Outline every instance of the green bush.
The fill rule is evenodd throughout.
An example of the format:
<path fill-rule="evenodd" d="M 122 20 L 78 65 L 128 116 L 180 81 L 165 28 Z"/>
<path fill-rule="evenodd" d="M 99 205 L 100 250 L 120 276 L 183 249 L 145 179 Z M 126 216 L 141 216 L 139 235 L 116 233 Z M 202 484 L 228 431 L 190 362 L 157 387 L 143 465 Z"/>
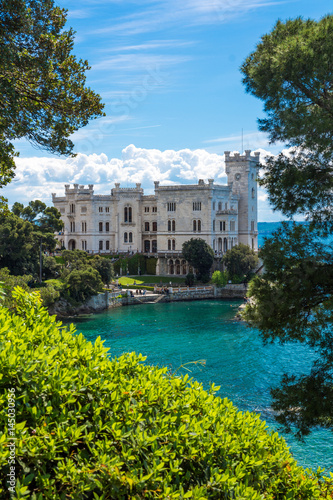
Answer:
<path fill-rule="evenodd" d="M 157 258 L 153 257 L 150 257 L 146 259 L 146 273 L 152 275 L 156 275 L 156 272 Z"/>
<path fill-rule="evenodd" d="M 50 284 L 46 284 L 46 287 L 42 288 L 38 290 L 44 306 L 48 307 L 54 304 L 60 297 L 60 292 Z"/>
<path fill-rule="evenodd" d="M 32 283 L 33 279 L 32 275 L 15 276 L 10 273 L 9 269 L 5 267 L 5 268 L 0 269 L 0 283 L 2 283 L 2 287 L 4 294 L 4 305 L 7 307 L 11 307 L 13 304 L 12 293 L 15 287 L 19 286 L 28 292 L 30 283 Z"/>
<path fill-rule="evenodd" d="M 19 289 L 15 293 L 17 315 L 4 308 L 0 308 L 0 399 L 2 409 L 15 404 L 16 412 L 15 444 L 16 464 L 16 491 L 12 499 L 25 497 L 34 500 L 81 500 L 202 499 L 222 499 L 269 500 L 330 498 L 333 488 L 332 481 L 298 467 L 282 438 L 276 433 L 267 431 L 265 423 L 255 414 L 238 412 L 231 402 L 214 396 L 214 385 L 207 393 L 198 382 L 190 382 L 187 377 L 168 376 L 167 369 L 143 365 L 143 356 L 132 353 L 111 360 L 99 337 L 93 345 L 81 335 L 75 335 L 74 326 L 64 327 L 40 305 L 37 292 L 29 294 Z M 8 482 L 12 440 L 7 412 L 0 412 L 0 498 L 9 498 Z"/>
<path fill-rule="evenodd" d="M 75 301 L 82 302 L 92 296 L 97 294 L 103 290 L 103 284 L 101 280 L 100 276 L 97 270 L 90 267 L 79 269 L 75 269 L 70 272 L 66 278 L 67 288 L 70 298 L 74 299 Z"/>
<path fill-rule="evenodd" d="M 228 274 L 227 272 L 223 272 L 216 270 L 213 274 L 211 279 L 212 283 L 216 284 L 218 287 L 222 287 L 226 285 L 228 281 Z"/>
<path fill-rule="evenodd" d="M 185 281 L 185 285 L 189 286 L 193 286 L 195 279 L 195 277 L 193 273 L 188 273 L 186 276 Z"/>

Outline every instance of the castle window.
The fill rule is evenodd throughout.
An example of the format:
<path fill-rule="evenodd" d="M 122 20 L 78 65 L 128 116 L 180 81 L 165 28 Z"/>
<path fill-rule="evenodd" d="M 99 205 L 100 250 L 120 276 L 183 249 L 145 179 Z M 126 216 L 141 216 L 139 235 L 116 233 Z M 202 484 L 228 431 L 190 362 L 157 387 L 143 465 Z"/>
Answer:
<path fill-rule="evenodd" d="M 153 222 L 152 225 L 152 230 L 153 232 L 157 232 L 157 222 Z"/>
<path fill-rule="evenodd" d="M 213 231 L 215 231 L 215 218 L 213 221 Z"/>
<path fill-rule="evenodd" d="M 132 243 L 133 241 L 133 236 L 131 231 L 129 234 L 129 243 Z"/>
<path fill-rule="evenodd" d="M 103 223 L 101 222 L 99 222 L 99 232 L 103 232 Z"/>
<path fill-rule="evenodd" d="M 201 232 L 201 220 L 198 220 L 197 222 L 198 228 L 198 232 Z"/>
<path fill-rule="evenodd" d="M 218 204 L 218 211 L 221 211 L 222 209 L 222 204 L 220 201 Z"/>
<path fill-rule="evenodd" d="M 99 207 L 99 213 L 102 213 L 103 211 L 103 207 Z"/>
<path fill-rule="evenodd" d="M 255 190 L 253 187 L 251 191 L 252 195 L 252 198 L 255 198 Z"/>
<path fill-rule="evenodd" d="M 196 232 L 196 220 L 193 220 L 193 232 Z"/>
<path fill-rule="evenodd" d="M 145 222 L 144 227 L 145 227 L 145 231 L 150 231 L 150 226 L 149 222 Z"/>
<path fill-rule="evenodd" d="M 252 219 L 251 224 L 251 231 L 254 231 L 254 222 Z"/>
<path fill-rule="evenodd" d="M 193 202 L 193 211 L 201 211 L 201 202 Z"/>
<path fill-rule="evenodd" d="M 230 221 L 230 231 L 235 231 L 235 221 L 231 220 L 233 221 Z"/>
<path fill-rule="evenodd" d="M 87 250 L 87 242 L 88 241 L 84 240 L 81 242 L 82 248 L 82 250 Z"/>
<path fill-rule="evenodd" d="M 82 229 L 82 233 L 88 232 L 87 231 L 87 224 L 86 222 L 82 222 L 81 225 Z"/>
<path fill-rule="evenodd" d="M 228 204 L 226 201 L 225 206 L 225 210 L 229 209 L 228 208 Z"/>
<path fill-rule="evenodd" d="M 175 220 L 172 220 L 172 230 L 174 233 L 175 229 Z"/>
<path fill-rule="evenodd" d="M 173 239 L 172 242 L 172 250 L 175 250 L 176 246 L 175 243 L 175 239 Z"/>
<path fill-rule="evenodd" d="M 75 204 L 70 204 L 70 212 L 71 214 L 75 214 Z"/>
<path fill-rule="evenodd" d="M 110 224 L 109 222 L 106 222 L 105 227 L 105 231 L 108 232 L 109 232 Z"/>
<path fill-rule="evenodd" d="M 171 250 L 171 241 L 169 238 L 168 243 L 168 250 Z"/>
<path fill-rule="evenodd" d="M 124 243 L 127 243 L 128 241 L 128 234 L 126 231 L 124 234 Z"/>
<path fill-rule="evenodd" d="M 110 210 L 109 207 L 105 207 L 105 212 L 108 213 L 109 213 Z"/>
<path fill-rule="evenodd" d="M 106 250 L 109 250 L 110 248 L 110 242 L 108 241 L 106 241 Z"/>
<path fill-rule="evenodd" d="M 145 213 L 149 213 L 149 207 L 144 207 L 144 211 Z"/>
<path fill-rule="evenodd" d="M 124 207 L 124 222 L 132 223 L 132 207 L 128 206 Z"/>
<path fill-rule="evenodd" d="M 155 205 L 153 208 L 152 206 L 152 211 L 153 213 L 157 213 L 157 208 Z"/>
<path fill-rule="evenodd" d="M 152 252 L 155 253 L 157 252 L 157 240 L 152 240 Z"/>
<path fill-rule="evenodd" d="M 103 250 L 103 242 L 101 239 L 99 242 L 99 250 Z"/>
<path fill-rule="evenodd" d="M 176 203 L 174 202 L 171 202 L 167 203 L 167 211 L 171 212 L 172 211 L 176 211 Z"/>
<path fill-rule="evenodd" d="M 70 232 L 75 232 L 75 223 L 73 220 L 70 224 Z"/>
<path fill-rule="evenodd" d="M 168 231 L 171 232 L 171 220 L 168 220 Z"/>

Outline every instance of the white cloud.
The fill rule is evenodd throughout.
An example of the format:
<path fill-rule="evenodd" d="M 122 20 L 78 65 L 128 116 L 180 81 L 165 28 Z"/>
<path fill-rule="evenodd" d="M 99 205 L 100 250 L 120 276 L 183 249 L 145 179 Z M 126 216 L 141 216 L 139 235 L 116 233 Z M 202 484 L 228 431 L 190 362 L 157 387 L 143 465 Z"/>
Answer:
<path fill-rule="evenodd" d="M 203 149 L 192 150 L 184 149 L 178 151 L 138 148 L 132 144 L 123 149 L 121 158 L 108 158 L 104 153 L 87 155 L 80 153 L 74 158 L 63 159 L 42 157 L 24 158 L 16 158 L 16 177 L 9 185 L 4 188 L 2 194 L 8 198 L 11 206 L 16 200 L 25 204 L 34 199 L 40 199 L 46 203 L 51 205 L 51 193 L 55 192 L 59 196 L 64 195 L 64 184 L 94 184 L 95 193 L 108 194 L 117 181 L 124 187 L 131 187 L 137 183 L 141 183 L 147 195 L 154 191 L 154 181 L 160 181 L 162 185 L 179 184 L 190 184 L 197 183 L 198 179 L 214 178 L 216 183 L 226 184 L 225 168 L 223 155 L 209 152 Z M 264 190 L 259 189 L 259 220 L 281 220 L 279 213 L 272 216 L 272 212 L 268 204 L 267 195 Z M 270 153 L 265 150 L 260 150 L 262 158 Z"/>

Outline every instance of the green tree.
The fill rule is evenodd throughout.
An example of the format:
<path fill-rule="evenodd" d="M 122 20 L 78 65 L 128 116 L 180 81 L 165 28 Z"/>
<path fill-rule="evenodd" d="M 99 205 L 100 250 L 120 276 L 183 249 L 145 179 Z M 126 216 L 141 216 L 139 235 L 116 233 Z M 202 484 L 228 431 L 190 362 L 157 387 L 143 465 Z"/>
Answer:
<path fill-rule="evenodd" d="M 241 243 L 236 245 L 231 249 L 226 252 L 223 257 L 223 262 L 225 265 L 229 274 L 231 277 L 236 276 L 243 278 L 256 268 L 259 262 L 258 257 L 254 251 L 247 245 Z"/>
<path fill-rule="evenodd" d="M 39 260 L 40 244 L 42 241 L 42 250 L 54 251 L 56 243 L 53 233 L 43 233 L 32 224 L 11 213 L 6 213 L 0 212 L 0 267 L 7 267 L 14 275 L 33 274 L 37 274 L 39 267 Z"/>
<path fill-rule="evenodd" d="M 294 147 L 290 154 L 281 154 L 277 157 L 268 159 L 261 182 L 268 192 L 273 208 L 277 209 L 290 218 L 298 214 L 304 215 L 310 224 L 285 226 L 266 242 L 260 254 L 264 261 L 265 275 L 255 278 L 248 292 L 253 299 L 246 309 L 243 317 L 259 328 L 265 341 L 300 342 L 307 344 L 316 351 L 317 357 L 309 373 L 302 376 L 284 376 L 281 386 L 272 390 L 274 408 L 277 412 L 277 418 L 287 431 L 291 431 L 302 437 L 309 433 L 314 426 L 320 425 L 333 429 L 333 352 L 332 329 L 333 324 L 332 249 L 320 239 L 333 229 L 333 214 L 331 209 L 333 200 L 333 97 L 332 78 L 333 56 L 333 16 L 329 15 L 318 21 L 298 19 L 277 23 L 272 32 L 264 36 L 256 49 L 242 65 L 246 90 L 264 101 L 268 118 L 259 120 L 259 129 L 269 133 L 272 142 L 283 141 Z"/>
<path fill-rule="evenodd" d="M 86 267 L 89 266 L 89 262 L 87 253 L 84 251 L 77 249 L 73 250 L 64 250 L 61 254 L 65 264 L 66 268 L 73 270 L 74 269 L 81 269 Z"/>
<path fill-rule="evenodd" d="M 98 255 L 96 255 L 91 262 L 93 267 L 97 270 L 104 284 L 108 286 L 110 282 L 114 279 L 114 271 L 112 262 L 107 258 L 102 257 Z"/>
<path fill-rule="evenodd" d="M 46 279 L 56 278 L 60 276 L 62 268 L 61 264 L 57 263 L 57 262 L 53 256 L 43 255 L 42 267 L 43 271 L 43 275 L 44 275 Z"/>
<path fill-rule="evenodd" d="M 34 224 L 38 230 L 44 233 L 53 233 L 61 230 L 63 226 L 60 212 L 54 207 L 47 207 L 46 204 L 39 200 L 32 200 L 26 207 L 21 203 L 17 202 L 13 203 L 12 212 L 19 217 Z"/>
<path fill-rule="evenodd" d="M 72 29 L 65 30 L 66 10 L 56 7 L 52 0 L 5 0 L 1 2 L 0 19 L 0 106 L 1 110 L 0 129 L 0 187 L 8 183 L 14 175 L 15 164 L 13 157 L 17 154 L 12 143 L 12 139 L 26 138 L 33 144 L 50 152 L 63 155 L 72 155 L 74 144 L 69 138 L 71 134 L 88 123 L 89 119 L 101 116 L 103 107 L 99 96 L 85 86 L 86 72 L 89 68 L 87 61 L 77 59 L 72 53 L 75 34 Z"/>
<path fill-rule="evenodd" d="M 228 273 L 226 272 L 222 272 L 218 270 L 217 270 L 213 273 L 211 281 L 219 287 L 222 287 L 226 285 L 228 281 Z"/>
<path fill-rule="evenodd" d="M 71 297 L 75 300 L 79 302 L 85 301 L 85 300 L 103 290 L 103 284 L 100 276 L 97 270 L 90 267 L 80 269 L 73 269 L 67 277 L 66 282 L 68 286 L 68 290 Z"/>
<path fill-rule="evenodd" d="M 182 250 L 182 254 L 184 258 L 189 262 L 189 264 L 195 268 L 197 272 L 197 279 L 206 283 L 209 279 L 209 272 L 213 264 L 214 260 L 214 253 L 212 249 L 203 239 L 197 238 L 191 238 L 190 240 L 183 243 Z"/>

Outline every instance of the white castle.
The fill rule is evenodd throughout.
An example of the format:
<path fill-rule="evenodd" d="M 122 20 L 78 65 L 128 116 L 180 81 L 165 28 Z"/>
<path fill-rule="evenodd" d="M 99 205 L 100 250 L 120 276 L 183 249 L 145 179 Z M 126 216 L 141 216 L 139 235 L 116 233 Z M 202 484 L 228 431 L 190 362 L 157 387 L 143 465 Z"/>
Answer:
<path fill-rule="evenodd" d="M 93 185 L 86 186 L 75 184 L 71 187 L 65 184 L 65 196 L 61 198 L 52 193 L 53 204 L 60 211 L 65 230 L 57 236 L 60 245 L 70 250 L 79 249 L 92 253 L 129 253 L 138 252 L 158 257 L 157 274 L 184 275 L 189 271 L 189 264 L 181 257 L 182 243 L 194 237 L 203 239 L 213 248 L 216 258 L 220 259 L 224 253 L 238 243 L 242 243 L 257 251 L 258 247 L 257 214 L 257 176 L 260 152 L 255 152 L 253 157 L 250 150 L 246 150 L 244 156 L 236 152 L 232 157 L 229 151 L 225 152 L 226 173 L 228 180 L 227 185 L 214 184 L 214 179 L 201 180 L 195 185 L 178 185 L 162 186 L 155 181 L 155 195 L 145 195 L 139 182 L 135 188 L 121 188 L 117 182 L 109 195 L 94 195 Z"/>

